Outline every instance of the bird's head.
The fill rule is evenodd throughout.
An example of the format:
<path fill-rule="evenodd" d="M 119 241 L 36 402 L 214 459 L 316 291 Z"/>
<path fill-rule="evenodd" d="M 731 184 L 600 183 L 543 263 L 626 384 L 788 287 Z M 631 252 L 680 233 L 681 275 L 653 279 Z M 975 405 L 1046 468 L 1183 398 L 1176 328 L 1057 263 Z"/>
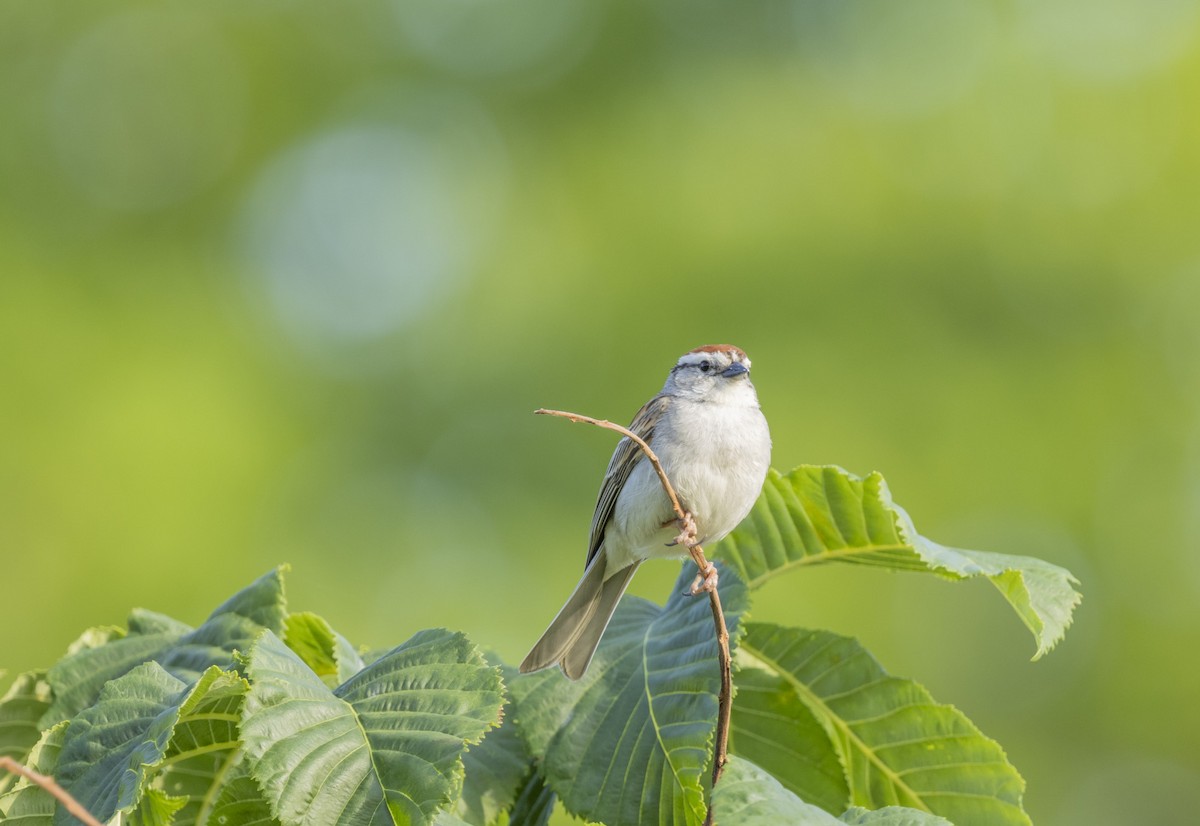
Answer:
<path fill-rule="evenodd" d="M 664 393 L 689 397 L 697 400 L 716 401 L 732 400 L 754 392 L 749 380 L 751 361 L 744 351 L 735 346 L 727 344 L 703 346 L 685 353 L 671 370 L 664 388 Z"/>

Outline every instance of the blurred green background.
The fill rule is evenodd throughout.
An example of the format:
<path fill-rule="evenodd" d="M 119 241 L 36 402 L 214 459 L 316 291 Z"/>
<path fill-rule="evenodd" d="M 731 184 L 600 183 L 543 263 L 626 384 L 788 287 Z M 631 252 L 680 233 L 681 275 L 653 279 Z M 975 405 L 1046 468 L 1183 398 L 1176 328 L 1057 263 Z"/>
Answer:
<path fill-rule="evenodd" d="M 880 469 L 923 533 L 946 544 L 1046 557 L 1078 574 L 1086 598 L 1061 648 L 1032 664 L 1033 640 L 990 586 L 835 567 L 792 575 L 759 596 L 755 617 L 858 635 L 890 671 L 919 680 L 999 740 L 1028 781 L 1027 807 L 1036 822 L 1062 826 L 1184 822 L 1200 783 L 1200 323 L 1200 5 L 1196 1 L 718 0 L 455 0 L 157 3 L 8 0 L 0 8 L 0 599 L 6 619 L 0 664 L 11 672 L 51 664 L 80 630 L 145 606 L 197 623 L 226 596 L 276 564 L 289 561 L 291 606 L 320 612 L 356 643 L 390 647 L 420 628 L 446 624 L 517 662 L 574 585 L 611 434 L 530 415 L 544 405 L 627 421 L 687 348 L 726 340 L 746 348 L 775 439 L 774 464 L 837 463 L 859 474 Z M 668 562 L 643 568 L 633 590 L 661 602 L 678 569 Z"/>

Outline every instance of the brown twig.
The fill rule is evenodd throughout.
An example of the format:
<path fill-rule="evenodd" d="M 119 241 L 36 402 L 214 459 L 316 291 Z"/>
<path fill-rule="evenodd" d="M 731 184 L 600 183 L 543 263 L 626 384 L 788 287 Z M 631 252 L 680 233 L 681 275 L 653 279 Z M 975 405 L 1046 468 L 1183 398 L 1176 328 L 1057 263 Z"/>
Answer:
<path fill-rule="evenodd" d="M 88 826 L 101 826 L 103 825 L 51 777 L 35 771 L 9 757 L 0 757 L 0 768 L 25 778 L 44 789 L 64 805 L 69 813 Z"/>
<path fill-rule="evenodd" d="M 732 686 L 731 677 L 731 657 L 729 647 L 729 636 L 719 595 L 714 579 L 710 579 L 716 568 L 707 560 L 694 532 L 694 524 L 680 500 L 656 454 L 643 439 L 625 427 L 607 420 L 601 420 L 575 413 L 539 408 L 535 413 L 565 418 L 573 422 L 590 424 L 620 433 L 638 445 L 656 472 L 680 523 L 686 526 L 691 525 L 691 530 L 685 529 L 686 539 L 684 543 L 700 571 L 698 580 L 709 594 L 719 652 L 721 686 L 718 698 L 719 704 L 712 778 L 714 788 L 722 774 L 728 758 L 728 740 L 731 711 Z M 704 826 L 712 826 L 714 815 L 710 800 Z"/>

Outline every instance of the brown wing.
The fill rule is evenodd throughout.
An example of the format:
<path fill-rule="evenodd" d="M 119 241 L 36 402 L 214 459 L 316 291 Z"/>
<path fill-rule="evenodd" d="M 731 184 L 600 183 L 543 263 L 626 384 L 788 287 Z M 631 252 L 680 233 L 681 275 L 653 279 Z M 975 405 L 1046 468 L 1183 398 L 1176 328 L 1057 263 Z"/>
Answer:
<path fill-rule="evenodd" d="M 627 437 L 623 437 L 614 451 L 600 490 L 590 530 L 587 563 L 590 563 L 600 548 L 606 526 L 613 513 L 618 496 L 636 465 L 646 459 L 640 447 Z M 652 443 L 652 439 L 655 428 L 672 401 L 669 396 L 656 396 L 639 410 L 628 428 L 648 443 Z"/>

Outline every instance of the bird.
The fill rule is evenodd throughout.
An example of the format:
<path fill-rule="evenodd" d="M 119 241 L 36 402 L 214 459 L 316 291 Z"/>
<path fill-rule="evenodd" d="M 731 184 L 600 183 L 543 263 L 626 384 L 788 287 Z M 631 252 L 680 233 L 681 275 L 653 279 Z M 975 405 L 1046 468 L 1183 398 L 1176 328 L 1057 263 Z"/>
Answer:
<path fill-rule="evenodd" d="M 670 371 L 662 390 L 639 409 L 628 429 L 646 441 L 657 456 L 688 514 L 694 519 L 695 536 L 701 543 L 719 541 L 736 527 L 754 506 L 769 468 L 771 448 L 769 428 L 750 377 L 751 360 L 742 349 L 728 344 L 701 346 L 682 355 Z M 568 679 L 583 678 L 620 600 L 641 563 L 649 558 L 681 558 L 679 521 L 653 467 L 637 444 L 625 436 L 616 446 L 601 485 L 590 528 L 585 572 L 569 598 L 523 661 L 518 670 L 525 674 L 558 665 Z"/>

